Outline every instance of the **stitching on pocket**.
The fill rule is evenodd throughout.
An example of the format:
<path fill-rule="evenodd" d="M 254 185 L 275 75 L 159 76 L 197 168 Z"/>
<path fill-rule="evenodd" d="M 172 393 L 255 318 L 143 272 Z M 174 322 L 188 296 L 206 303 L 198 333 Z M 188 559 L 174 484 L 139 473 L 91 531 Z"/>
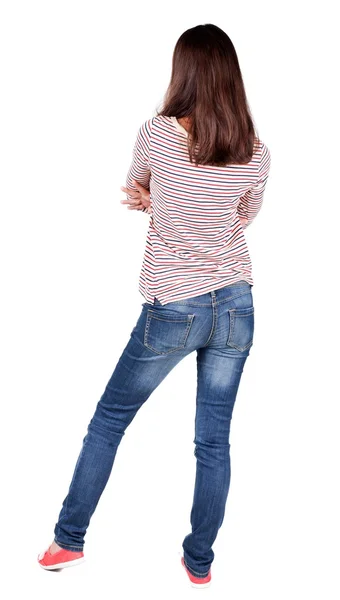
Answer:
<path fill-rule="evenodd" d="M 186 323 L 188 320 L 188 318 L 194 316 L 192 315 L 176 315 L 172 316 L 168 315 L 162 315 L 157 312 L 152 310 L 153 309 L 148 309 L 148 316 L 152 316 L 151 317 L 162 321 L 175 322 L 182 322 Z"/>
<path fill-rule="evenodd" d="M 144 333 L 144 345 L 151 350 L 156 353 L 162 355 L 169 354 L 185 347 L 187 340 L 193 321 L 195 314 L 183 315 L 177 315 L 173 317 L 168 315 L 159 315 L 155 313 L 152 309 L 149 309 L 147 316 Z M 160 350 L 159 348 L 155 348 L 149 341 L 149 336 L 150 326 L 153 319 L 157 321 L 161 321 L 169 323 L 181 323 L 186 324 L 185 328 L 182 335 L 182 340 L 181 344 L 175 347 L 164 350 Z"/>
<path fill-rule="evenodd" d="M 229 315 L 230 319 L 229 324 L 229 333 L 227 341 L 227 345 L 238 350 L 238 351 L 242 352 L 246 350 L 251 347 L 253 343 L 254 325 L 254 306 L 247 308 L 239 308 L 229 309 Z M 243 318 L 250 318 L 250 322 L 252 326 L 251 339 L 246 344 L 240 345 L 240 340 L 242 336 L 243 332 L 241 330 L 237 331 L 237 319 L 241 319 Z M 235 339 L 239 334 L 239 340 Z M 238 324 L 241 325 L 241 322 Z"/>

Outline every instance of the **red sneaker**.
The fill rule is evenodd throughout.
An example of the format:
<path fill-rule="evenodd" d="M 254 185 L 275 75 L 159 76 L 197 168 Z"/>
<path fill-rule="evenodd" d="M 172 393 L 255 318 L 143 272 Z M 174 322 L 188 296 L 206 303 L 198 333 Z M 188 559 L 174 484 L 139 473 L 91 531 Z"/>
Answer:
<path fill-rule="evenodd" d="M 38 556 L 38 561 L 41 567 L 48 570 L 58 569 L 68 567 L 75 566 L 85 561 L 84 554 L 81 550 L 76 552 L 62 549 L 53 554 L 50 553 L 50 547 L 45 551 L 41 552 Z"/>
<path fill-rule="evenodd" d="M 211 568 L 208 573 L 205 577 L 197 577 L 190 572 L 187 568 L 185 564 L 184 558 L 182 555 L 181 559 L 181 563 L 185 569 L 186 573 L 187 573 L 190 580 L 192 586 L 196 588 L 202 588 L 209 587 L 211 582 Z"/>

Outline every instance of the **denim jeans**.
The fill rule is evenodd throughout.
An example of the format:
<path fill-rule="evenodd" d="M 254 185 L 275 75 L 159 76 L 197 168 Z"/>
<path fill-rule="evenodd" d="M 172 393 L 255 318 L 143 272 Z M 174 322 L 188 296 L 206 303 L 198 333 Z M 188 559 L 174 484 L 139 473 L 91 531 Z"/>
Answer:
<path fill-rule="evenodd" d="M 153 303 L 144 302 L 136 324 L 90 420 L 70 485 L 54 530 L 56 543 L 63 548 L 75 551 L 83 550 L 85 533 L 111 473 L 117 449 L 126 430 L 140 408 L 171 370 L 189 353 L 196 351 L 197 381 L 194 450 L 196 461 L 196 476 L 190 520 L 192 530 L 183 540 L 183 556 L 189 571 L 200 577 L 206 576 L 215 557 L 212 547 L 223 521 L 230 482 L 230 451 L 229 434 L 233 409 L 244 365 L 253 343 L 254 323 L 254 310 L 251 283 L 240 281 L 211 292 L 162 305 L 155 297 Z"/>

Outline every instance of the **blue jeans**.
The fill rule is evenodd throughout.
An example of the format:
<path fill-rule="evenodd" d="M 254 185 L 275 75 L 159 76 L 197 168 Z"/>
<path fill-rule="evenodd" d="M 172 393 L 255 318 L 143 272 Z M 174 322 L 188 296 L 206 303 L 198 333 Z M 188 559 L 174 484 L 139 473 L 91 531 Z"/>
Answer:
<path fill-rule="evenodd" d="M 83 550 L 85 533 L 111 472 L 118 447 L 127 428 L 140 408 L 171 370 L 186 356 L 195 350 L 197 354 L 197 391 L 195 425 L 194 452 L 196 459 L 196 478 L 190 519 L 192 531 L 184 539 L 182 546 L 185 563 L 193 575 L 205 577 L 215 556 L 212 547 L 223 521 L 230 480 L 230 451 L 229 434 L 233 409 L 244 365 L 253 343 L 254 323 L 254 309 L 251 285 L 244 280 L 207 293 L 162 305 L 155 297 L 153 304 L 145 302 L 129 340 L 98 403 L 87 430 L 70 485 L 54 530 L 56 544 L 72 551 Z"/>

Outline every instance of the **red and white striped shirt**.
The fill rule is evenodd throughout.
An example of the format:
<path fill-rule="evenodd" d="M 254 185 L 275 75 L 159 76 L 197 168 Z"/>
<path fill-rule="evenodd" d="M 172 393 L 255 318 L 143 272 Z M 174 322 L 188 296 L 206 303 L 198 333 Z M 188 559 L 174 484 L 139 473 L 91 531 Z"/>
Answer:
<path fill-rule="evenodd" d="M 133 178 L 150 191 L 150 208 L 142 210 L 151 215 L 139 282 L 139 290 L 147 302 L 153 303 L 155 295 L 162 304 L 206 293 L 244 279 L 253 285 L 252 266 L 244 233 L 244 229 L 250 225 L 261 208 L 265 186 L 269 173 L 271 158 L 269 148 L 261 141 L 249 164 L 224 166 L 196 165 L 190 162 L 187 144 L 187 132 L 174 117 L 158 115 L 144 122 L 139 129 L 133 152 L 133 159 L 126 180 L 126 187 L 136 189 L 132 182 Z M 241 224 L 240 217 L 247 218 L 246 224 Z"/>

